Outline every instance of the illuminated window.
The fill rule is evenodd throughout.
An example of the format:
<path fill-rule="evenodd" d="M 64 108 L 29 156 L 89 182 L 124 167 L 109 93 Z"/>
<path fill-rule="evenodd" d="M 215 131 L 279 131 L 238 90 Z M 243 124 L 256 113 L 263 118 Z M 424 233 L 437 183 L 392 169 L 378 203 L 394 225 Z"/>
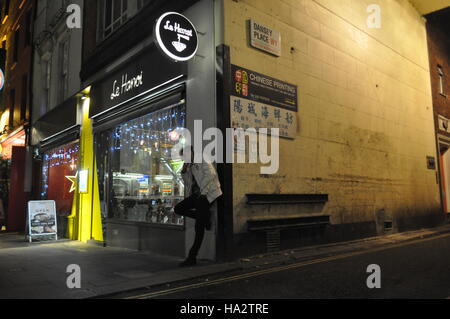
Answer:
<path fill-rule="evenodd" d="M 56 201 L 57 214 L 60 216 L 68 216 L 71 212 L 76 184 L 75 183 L 78 165 L 79 143 L 77 142 L 53 149 L 45 153 L 43 157 L 42 182 L 42 186 L 41 199 L 52 200 Z"/>
<path fill-rule="evenodd" d="M 170 225 L 184 225 L 184 219 L 174 214 L 174 206 L 184 198 L 184 185 L 180 174 L 183 164 L 182 160 L 172 160 L 171 155 L 172 148 L 180 142 L 180 136 L 173 132 L 177 128 L 185 127 L 185 106 L 183 100 L 179 104 L 146 115 L 121 124 L 109 131 L 101 133 L 97 138 L 97 154 L 100 184 L 100 197 L 104 207 L 108 207 L 108 211 L 105 215 L 110 219 L 135 222 Z"/>

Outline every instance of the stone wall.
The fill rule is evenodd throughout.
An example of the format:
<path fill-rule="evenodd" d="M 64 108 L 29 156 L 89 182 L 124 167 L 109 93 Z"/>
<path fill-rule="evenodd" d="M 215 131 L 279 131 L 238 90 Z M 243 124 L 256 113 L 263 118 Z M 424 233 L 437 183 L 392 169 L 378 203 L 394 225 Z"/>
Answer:
<path fill-rule="evenodd" d="M 260 176 L 260 165 L 234 164 L 234 231 L 238 234 L 246 233 L 246 220 L 258 218 L 274 218 L 285 216 L 302 216 L 310 214 L 329 214 L 333 225 L 375 225 L 380 213 L 393 220 L 394 228 L 401 230 L 410 227 L 418 227 L 440 218 L 440 202 L 435 170 L 427 168 L 427 156 L 436 157 L 436 148 L 425 21 L 407 0 L 380 0 L 382 28 L 370 29 L 367 25 L 369 0 L 224 0 L 225 44 L 230 46 L 232 63 L 299 86 L 298 134 L 295 140 L 282 139 L 280 145 L 280 171 L 272 176 Z M 296 206 L 292 207 L 270 206 L 252 208 L 245 205 L 247 193 L 287 194 L 292 193 L 329 194 L 330 201 L 323 207 Z M 282 57 L 276 57 L 250 47 L 247 22 L 251 18 L 282 33 Z"/>

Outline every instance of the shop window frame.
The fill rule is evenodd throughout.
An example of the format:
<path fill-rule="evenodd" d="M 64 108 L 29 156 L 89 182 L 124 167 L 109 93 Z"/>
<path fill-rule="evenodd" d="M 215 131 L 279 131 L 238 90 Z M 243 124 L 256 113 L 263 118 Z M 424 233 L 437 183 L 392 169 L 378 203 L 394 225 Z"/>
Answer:
<path fill-rule="evenodd" d="M 122 106 L 120 111 L 113 115 L 104 115 L 102 119 L 107 118 L 107 123 L 97 118 L 97 124 L 94 120 L 95 147 L 95 151 L 97 159 L 97 173 L 100 169 L 99 160 L 99 138 L 101 134 L 109 134 L 110 141 L 107 147 L 109 149 L 106 161 L 109 167 L 104 171 L 108 176 L 112 176 L 112 154 L 111 149 L 113 140 L 112 135 L 115 128 L 120 125 L 149 114 L 173 107 L 180 103 L 184 104 L 186 116 L 187 114 L 185 85 L 184 83 L 172 90 L 156 96 L 155 98 L 149 99 L 146 97 L 137 101 L 131 101 Z M 185 231 L 186 229 L 186 217 L 182 225 L 157 223 L 142 221 L 125 220 L 110 217 L 112 210 L 112 189 L 113 178 L 108 178 L 103 180 L 104 193 L 106 205 L 106 212 L 102 211 L 102 215 L 106 215 L 105 224 L 114 223 L 138 225 L 151 228 L 167 229 Z M 177 97 L 179 102 L 174 104 L 172 100 Z"/>

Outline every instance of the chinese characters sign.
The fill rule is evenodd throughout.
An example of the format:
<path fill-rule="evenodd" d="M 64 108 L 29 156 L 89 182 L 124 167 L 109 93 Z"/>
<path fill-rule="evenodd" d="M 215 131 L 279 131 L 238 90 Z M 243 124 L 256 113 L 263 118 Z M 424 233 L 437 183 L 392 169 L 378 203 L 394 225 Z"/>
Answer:
<path fill-rule="evenodd" d="M 279 128 L 281 137 L 294 139 L 297 134 L 297 112 L 298 108 L 297 87 L 288 83 L 253 72 L 233 65 L 232 67 L 233 85 L 230 103 L 231 111 L 231 122 L 233 128 L 242 128 L 244 129 L 253 128 L 257 129 L 262 128 Z"/>
<path fill-rule="evenodd" d="M 298 91 L 297 86 L 246 69 L 233 65 L 232 66 L 232 95 L 281 108 L 282 108 L 297 112 L 298 108 Z"/>
<path fill-rule="evenodd" d="M 280 137 L 295 139 L 297 132 L 297 116 L 296 112 L 291 111 L 238 97 L 232 96 L 231 99 L 231 122 L 233 128 L 241 128 L 245 129 L 252 128 L 258 129 L 261 128 L 280 128 Z"/>

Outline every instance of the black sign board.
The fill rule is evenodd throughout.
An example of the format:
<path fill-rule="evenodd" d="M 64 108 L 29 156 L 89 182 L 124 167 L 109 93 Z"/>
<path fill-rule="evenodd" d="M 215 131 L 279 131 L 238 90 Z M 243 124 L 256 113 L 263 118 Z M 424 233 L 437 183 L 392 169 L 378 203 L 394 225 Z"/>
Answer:
<path fill-rule="evenodd" d="M 187 65 L 183 63 L 172 63 L 154 47 L 138 57 L 131 59 L 127 65 L 92 86 L 91 93 L 91 101 L 90 116 L 93 117 L 113 107 L 142 95 L 177 78 L 187 74 Z"/>
<path fill-rule="evenodd" d="M 298 87 L 294 85 L 238 66 L 232 65 L 232 95 L 261 103 L 270 105 L 293 111 L 298 111 Z"/>
<path fill-rule="evenodd" d="M 187 61 L 194 57 L 198 48 L 198 37 L 197 32 L 193 24 L 184 16 L 178 13 L 172 12 L 168 12 L 163 15 L 157 20 L 154 32 L 156 42 L 161 51 L 175 61 Z"/>

